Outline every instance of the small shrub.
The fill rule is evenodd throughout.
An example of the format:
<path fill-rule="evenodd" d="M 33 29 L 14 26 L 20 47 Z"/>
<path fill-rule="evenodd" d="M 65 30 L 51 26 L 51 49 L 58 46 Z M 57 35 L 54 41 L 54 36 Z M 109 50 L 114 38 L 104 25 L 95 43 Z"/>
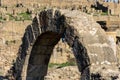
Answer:
<path fill-rule="evenodd" d="M 10 40 L 12 41 L 6 41 L 5 43 L 6 45 L 15 44 L 17 42 L 14 40 Z"/>

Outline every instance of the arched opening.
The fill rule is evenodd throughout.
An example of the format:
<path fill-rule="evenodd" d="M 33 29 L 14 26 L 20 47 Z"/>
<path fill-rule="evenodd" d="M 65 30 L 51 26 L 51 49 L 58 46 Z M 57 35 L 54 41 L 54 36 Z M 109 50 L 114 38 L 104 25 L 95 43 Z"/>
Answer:
<path fill-rule="evenodd" d="M 33 46 L 29 60 L 29 62 L 27 70 L 27 75 L 26 80 L 43 80 L 45 75 L 47 74 L 47 71 L 49 60 L 53 51 L 54 46 L 57 44 L 60 39 L 61 36 L 62 35 L 54 32 L 46 32 L 42 34 L 37 38 L 37 39 L 34 45 Z"/>
<path fill-rule="evenodd" d="M 71 19 L 67 18 L 67 21 L 65 17 L 66 16 L 61 15 L 61 13 L 57 10 L 55 11 L 50 10 L 44 11 L 43 11 L 39 13 L 41 14 L 34 18 L 32 24 L 27 27 L 25 31 L 25 33 L 22 39 L 22 43 L 19 49 L 18 56 L 15 63 L 12 68 L 12 72 L 13 71 L 11 74 L 15 77 L 16 80 L 44 80 L 44 76 L 46 76 L 48 67 L 48 64 L 52 53 L 55 46 L 62 37 L 64 37 L 64 38 L 67 43 L 71 48 L 75 57 L 79 72 L 80 72 L 81 80 L 90 80 L 90 69 L 89 71 L 90 64 L 90 60 L 88 55 L 87 50 L 84 46 L 85 46 L 82 41 L 80 34 L 77 29 L 78 29 L 77 27 L 70 25 L 69 20 Z"/>
<path fill-rule="evenodd" d="M 32 50 L 30 54 L 30 57 L 28 63 L 27 71 L 26 80 L 44 80 L 44 78 L 47 74 L 48 66 L 49 61 L 55 45 L 57 44 L 62 36 L 62 35 L 55 32 L 46 32 L 44 33 L 43 33 L 37 38 L 35 43 L 32 48 Z M 89 64 L 90 66 L 89 58 L 87 54 L 87 51 L 86 50 L 79 41 L 77 35 L 74 39 L 73 44 L 71 47 L 73 51 L 74 55 L 75 56 L 79 71 L 81 72 L 81 80 L 86 80 L 84 79 L 88 80 L 90 79 Z"/>

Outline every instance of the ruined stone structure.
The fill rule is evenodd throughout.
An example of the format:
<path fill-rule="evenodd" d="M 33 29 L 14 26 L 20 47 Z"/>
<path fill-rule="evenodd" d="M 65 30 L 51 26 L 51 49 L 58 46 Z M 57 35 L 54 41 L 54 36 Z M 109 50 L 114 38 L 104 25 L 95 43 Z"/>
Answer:
<path fill-rule="evenodd" d="M 72 49 L 73 51 L 74 56 L 75 56 L 79 71 L 81 72 L 81 80 L 86 80 L 84 79 L 90 80 L 90 69 L 91 65 L 102 64 L 107 64 L 111 65 L 114 63 L 116 63 L 116 58 L 113 50 L 110 46 L 109 40 L 105 37 L 105 33 L 100 27 L 92 18 L 92 17 L 85 14 L 81 12 L 74 10 L 75 11 L 63 10 L 55 10 L 49 9 L 51 10 L 45 10 L 40 12 L 33 20 L 32 24 L 27 27 L 25 31 L 25 33 L 22 40 L 22 44 L 19 50 L 18 56 L 14 65 L 12 68 L 13 72 L 13 76 L 17 79 L 15 80 L 44 80 L 44 77 L 47 73 L 48 63 L 55 45 L 57 44 L 60 39 L 60 38 L 64 38 L 65 40 Z"/>
<path fill-rule="evenodd" d="M 31 69 L 30 65 L 27 64 L 32 64 L 31 60 L 31 56 L 36 59 L 35 62 L 38 61 L 38 62 L 33 65 L 33 66 L 38 65 L 38 66 L 43 65 L 42 61 L 39 61 L 40 60 L 35 56 L 39 56 L 33 51 L 37 51 L 37 53 L 44 54 L 44 50 L 46 51 L 45 54 L 48 54 L 48 59 L 50 58 L 52 59 L 51 53 L 54 53 L 55 45 L 60 43 L 57 43 L 61 37 L 62 38 L 68 43 L 67 46 L 70 46 L 70 50 L 72 48 L 74 54 L 78 63 L 78 64 L 82 65 L 85 61 L 85 65 L 81 68 L 79 67 L 81 74 L 84 75 L 85 69 L 88 69 L 87 64 L 90 67 L 97 64 L 97 69 L 98 67 L 99 69 L 98 64 L 111 64 L 116 62 L 116 61 L 120 63 L 119 56 L 120 58 L 120 35 L 119 31 L 120 27 L 120 17 L 119 13 L 120 13 L 119 9 L 120 5 L 119 3 L 108 2 L 104 2 L 103 0 L 28 0 L 15 0 L 0 0 L 0 6 L 1 4 L 0 11 L 0 28 L 4 28 L 4 31 L 0 31 L 0 61 L 1 59 L 0 68 L 3 75 L 4 72 L 4 75 L 11 66 L 12 62 L 16 57 L 16 54 L 18 50 L 18 47 L 21 43 L 21 36 L 23 36 L 24 30 L 26 26 L 26 21 L 24 21 L 24 18 L 19 15 L 19 14 L 28 12 L 27 11 L 27 10 L 31 12 L 32 20 L 36 14 L 37 13 L 41 10 L 52 7 L 53 8 L 64 9 L 73 10 L 73 12 L 71 11 L 59 11 L 64 15 L 65 19 L 65 20 L 61 22 L 58 20 L 61 15 L 58 16 L 59 18 L 53 17 L 57 14 L 52 11 L 51 10 L 49 15 L 49 11 L 45 11 L 44 14 L 40 13 L 41 15 L 37 15 L 37 21 L 34 22 L 30 25 L 28 27 L 25 32 L 25 34 L 23 38 L 23 42 L 19 50 L 18 58 L 16 61 L 15 67 L 12 68 L 14 72 L 16 78 L 23 77 L 22 79 L 26 79 L 26 76 L 31 77 L 31 74 L 27 74 Z M 44 77 L 47 73 L 47 67 L 49 60 L 46 62 L 45 60 L 46 67 L 42 74 Z M 107 27 L 106 33 L 101 29 L 99 25 L 94 22 L 98 22 L 102 27 Z M 82 59 L 84 55 L 79 55 L 77 54 L 77 58 L 75 53 L 83 53 L 87 53 L 87 57 L 85 54 L 85 59 Z M 33 77 L 37 77 L 37 75 L 41 75 L 36 72 L 32 73 Z M 46 37 L 51 39 L 47 39 L 52 43 L 53 41 L 53 44 L 49 46 L 48 47 L 49 41 L 47 41 Z M 35 48 L 35 46 L 40 46 L 39 51 L 35 49 L 39 47 Z M 89 17 L 85 14 L 80 12 L 80 11 L 84 12 L 90 15 Z M 43 49 L 44 42 L 46 47 L 47 45 L 47 49 Z M 95 21 L 93 21 L 91 16 L 93 16 L 95 20 Z M 78 58 L 78 56 L 82 57 L 80 61 Z M 62 59 L 64 63 L 64 58 L 62 54 Z M 77 41 L 79 45 L 76 44 L 76 39 L 79 41 Z M 58 60 L 54 61 L 58 63 L 59 58 L 57 58 Z M 41 60 L 44 60 L 45 57 L 42 57 Z M 86 57 L 90 58 L 86 61 Z M 9 19 L 13 16 L 14 19 Z M 98 1 L 99 5 L 95 2 Z M 86 77 L 82 76 L 81 78 L 85 78 Z M 39 71 L 41 69 L 35 69 Z M 11 21 L 11 20 L 16 20 L 12 22 Z M 19 66 L 16 65 L 21 65 L 19 69 Z M 65 25 L 61 27 L 60 25 Z M 59 61 L 60 64 L 62 61 Z M 36 79 L 34 78 L 29 78 L 32 79 Z M 116 42 L 117 40 L 117 44 L 115 44 Z M 94 72 L 92 71 L 90 70 L 90 72 Z M 36 20 L 35 18 L 33 21 Z M 63 48 L 65 47 L 60 46 Z M 107 33 L 108 36 L 106 36 Z M 106 39 L 109 38 L 109 40 Z M 90 7 L 93 6 L 95 7 Z M 79 11 L 74 11 L 77 10 Z M 41 17 L 44 16 L 46 17 Z M 29 21 L 31 20 L 30 18 Z M 77 50 L 76 48 L 77 45 Z M 80 45 L 80 50 L 79 48 Z M 10 56 L 13 55 L 15 56 Z M 30 61 L 29 59 L 30 56 Z"/>
<path fill-rule="evenodd" d="M 106 28 L 105 27 L 107 28 L 106 31 L 115 31 L 120 28 L 120 17 L 118 16 L 109 16 L 105 15 L 107 16 L 93 16 L 95 21 L 99 23 L 101 26 L 102 27 Z"/>

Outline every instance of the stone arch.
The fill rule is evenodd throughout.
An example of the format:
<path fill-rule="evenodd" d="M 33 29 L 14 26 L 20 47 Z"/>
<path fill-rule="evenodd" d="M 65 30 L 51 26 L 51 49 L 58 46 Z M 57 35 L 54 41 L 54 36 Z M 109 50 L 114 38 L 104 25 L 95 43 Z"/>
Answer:
<path fill-rule="evenodd" d="M 91 60 L 93 64 L 100 56 L 96 53 L 100 53 L 99 52 L 91 50 L 90 49 L 89 47 L 94 47 L 96 46 L 95 41 L 100 43 L 102 43 L 98 45 L 104 45 L 102 44 L 106 41 L 104 40 L 94 39 L 94 36 L 99 33 L 101 32 L 99 31 L 95 32 L 95 30 L 91 28 L 90 34 L 82 34 L 83 35 L 88 37 L 85 38 L 89 40 L 83 40 L 79 31 L 79 30 L 84 32 L 84 29 L 87 29 L 83 27 L 77 27 L 81 25 L 74 25 L 73 26 L 71 21 L 73 21 L 77 24 L 78 20 L 80 20 L 80 17 L 76 16 L 79 14 L 84 14 L 82 13 L 76 12 L 76 11 L 73 13 L 69 11 L 63 11 L 65 13 L 71 13 L 71 15 L 68 14 L 62 15 L 63 13 L 61 14 L 62 11 L 54 10 L 50 9 L 51 10 L 45 10 L 40 12 L 33 20 L 32 24 L 30 25 L 26 28 L 25 33 L 22 40 L 22 44 L 19 50 L 18 56 L 16 60 L 16 62 L 13 68 L 13 75 L 16 79 L 17 80 L 44 80 L 44 76 L 46 75 L 49 61 L 52 51 L 54 47 L 58 42 L 60 38 L 64 35 L 64 37 L 69 46 L 72 47 L 74 55 L 76 59 L 77 65 L 78 63 L 78 68 L 81 73 L 81 80 L 90 80 L 90 72 L 89 68 L 91 64 Z M 108 46 L 105 46 L 101 47 L 97 46 L 98 48 L 96 49 L 100 48 L 101 52 L 105 52 L 107 53 L 101 55 L 104 55 L 111 54 L 111 53 L 102 50 L 104 47 L 107 48 L 112 51 Z M 112 58 L 107 58 L 105 59 L 111 62 L 114 62 L 114 59 Z M 93 37 L 91 43 L 90 40 L 88 38 L 90 37 L 86 36 L 89 35 L 92 37 Z M 89 44 L 89 43 L 91 44 L 87 46 L 81 41 L 85 41 L 85 43 Z M 96 35 L 101 37 L 100 38 L 100 39 L 105 37 L 102 36 L 104 35 Z M 98 55 L 99 56 L 91 56 L 93 55 L 92 52 L 96 55 Z M 100 61 L 104 61 L 102 57 Z M 89 26 L 87 24 L 87 22 L 85 26 Z M 83 19 L 84 19 L 86 20 L 87 19 L 83 17 Z M 93 58 L 93 57 L 96 59 L 95 61 Z M 86 51 L 89 50 L 89 53 Z M 98 29 L 100 28 L 98 27 L 97 27 Z M 96 25 L 98 26 L 97 23 Z M 92 55 L 89 54 L 91 53 Z M 94 23 L 93 21 L 92 23 Z M 102 33 L 104 33 L 103 31 Z M 114 55 L 110 55 L 112 56 Z M 37 75 L 34 75 L 35 74 Z"/>
<path fill-rule="evenodd" d="M 39 12 L 41 13 L 33 19 L 33 23 L 27 27 L 26 31 L 22 40 L 23 40 L 23 42 L 20 48 L 19 52 L 18 57 L 16 60 L 14 76 L 15 76 L 17 80 L 21 79 L 24 80 L 43 80 L 43 79 L 47 72 L 47 69 L 49 61 L 52 51 L 54 47 L 58 42 L 62 36 L 63 35 L 65 35 L 65 38 L 69 46 L 70 46 L 73 48 L 73 52 L 75 53 L 75 55 L 78 65 L 78 69 L 79 67 L 80 72 L 84 73 L 84 71 L 90 64 L 89 57 L 88 57 L 86 49 L 83 46 L 78 39 L 79 37 L 73 33 L 74 34 L 73 38 L 72 36 L 67 36 L 72 33 L 73 32 L 71 32 L 67 33 L 66 31 L 67 29 L 71 31 L 72 31 L 72 28 L 67 24 L 65 20 L 65 16 L 63 15 L 57 10 L 55 12 L 52 10 L 48 10 L 46 11 Z M 69 40 L 70 38 L 68 37 L 72 37 L 71 41 Z M 38 54 L 39 52 L 39 57 L 38 58 Z M 90 70 L 88 69 L 87 69 L 88 71 Z M 37 50 L 38 52 L 36 52 Z M 35 61 L 36 60 L 38 61 Z M 39 66 L 36 66 L 37 65 Z M 36 69 L 38 70 L 35 70 Z"/>
<path fill-rule="evenodd" d="M 62 35 L 55 32 L 46 32 L 42 34 L 36 39 L 36 41 L 33 46 L 32 49 L 29 60 L 27 61 L 29 61 L 27 69 L 26 80 L 44 80 L 44 77 L 47 73 L 48 64 L 53 50 L 55 45 L 57 44 L 60 39 Z M 78 64 L 78 68 L 80 72 L 83 72 L 81 73 L 85 75 L 86 73 L 88 78 L 89 76 L 88 77 L 89 73 L 89 67 L 90 63 L 89 58 L 86 51 L 85 47 L 83 47 L 83 46 L 79 41 L 77 36 L 75 36 L 73 43 L 73 45 L 71 47 L 73 48 L 73 52 L 75 53 L 74 55 L 76 58 Z M 86 71 L 87 73 L 84 72 Z"/>

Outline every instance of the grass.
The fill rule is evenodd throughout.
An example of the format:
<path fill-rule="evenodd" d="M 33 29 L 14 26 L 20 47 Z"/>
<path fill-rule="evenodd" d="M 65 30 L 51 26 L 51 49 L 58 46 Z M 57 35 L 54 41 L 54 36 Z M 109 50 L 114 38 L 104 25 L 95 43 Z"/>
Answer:
<path fill-rule="evenodd" d="M 26 13 L 19 13 L 18 16 L 22 18 L 24 20 L 31 20 L 32 18 L 31 19 L 31 14 L 29 14 L 25 12 Z"/>
<path fill-rule="evenodd" d="M 7 15 L 9 15 L 9 20 L 21 21 L 26 20 L 32 20 L 31 14 L 26 13 L 26 12 L 22 13 L 18 13 L 16 17 L 11 14 L 8 13 Z"/>
<path fill-rule="evenodd" d="M 93 16 L 98 16 L 98 14 L 93 14 Z"/>
<path fill-rule="evenodd" d="M 108 12 L 102 12 L 101 15 L 108 15 Z"/>
<path fill-rule="evenodd" d="M 0 20 L 1 22 L 2 18 L 0 15 Z"/>
<path fill-rule="evenodd" d="M 0 21 L 5 21 L 6 19 L 0 16 Z"/>
<path fill-rule="evenodd" d="M 48 67 L 51 68 L 55 66 L 62 68 L 63 67 L 69 66 L 73 66 L 77 65 L 73 62 L 67 62 L 65 63 L 60 64 L 54 63 L 49 63 Z"/>
<path fill-rule="evenodd" d="M 14 20 L 15 19 L 13 15 L 12 17 L 12 14 L 6 14 L 9 15 L 9 20 Z"/>
<path fill-rule="evenodd" d="M 4 75 L 3 74 L 0 70 L 0 75 Z"/>
<path fill-rule="evenodd" d="M 107 15 L 108 15 L 108 12 L 102 12 L 101 15 L 104 15 L 102 16 Z M 98 13 L 94 13 L 93 16 L 98 16 Z"/>

